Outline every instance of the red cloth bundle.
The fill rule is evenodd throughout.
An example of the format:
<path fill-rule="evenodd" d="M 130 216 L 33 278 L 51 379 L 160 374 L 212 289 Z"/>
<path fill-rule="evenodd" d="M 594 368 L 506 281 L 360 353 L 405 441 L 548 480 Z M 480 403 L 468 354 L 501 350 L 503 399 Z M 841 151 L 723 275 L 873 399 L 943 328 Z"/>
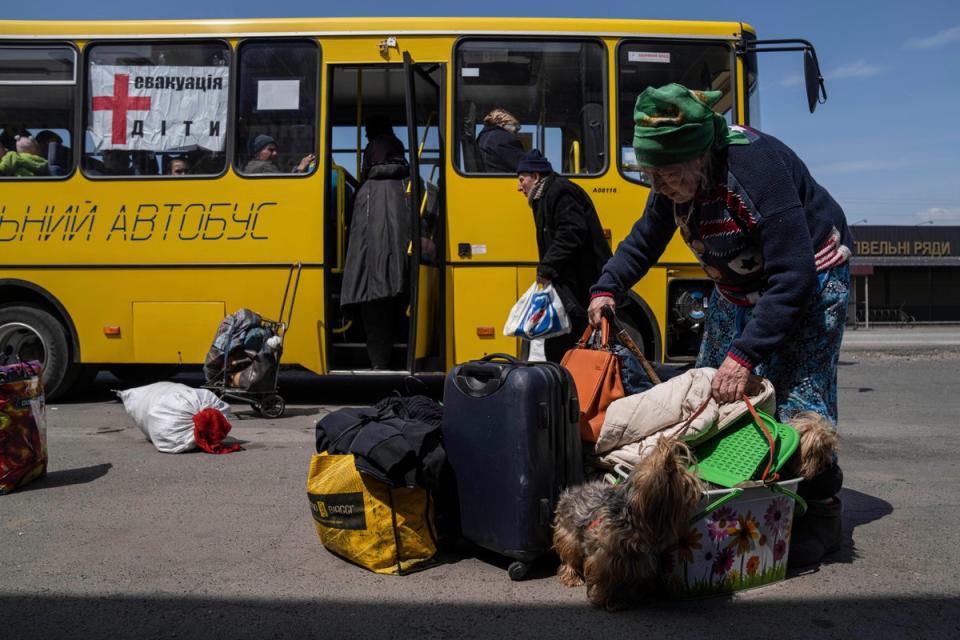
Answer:
<path fill-rule="evenodd" d="M 193 416 L 194 430 L 194 435 L 197 446 L 205 452 L 213 454 L 225 454 L 243 450 L 242 446 L 238 444 L 224 446 L 222 442 L 232 428 L 231 424 L 221 412 L 214 408 L 205 408 Z"/>

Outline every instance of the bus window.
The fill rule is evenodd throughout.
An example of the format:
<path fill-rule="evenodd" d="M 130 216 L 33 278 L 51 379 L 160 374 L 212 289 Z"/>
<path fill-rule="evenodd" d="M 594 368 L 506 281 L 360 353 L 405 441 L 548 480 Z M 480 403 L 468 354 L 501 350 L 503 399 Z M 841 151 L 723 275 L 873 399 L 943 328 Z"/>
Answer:
<path fill-rule="evenodd" d="M 313 41 L 249 41 L 239 47 L 239 86 L 237 115 L 235 168 L 244 175 L 274 174 L 308 174 L 316 169 L 319 48 Z"/>
<path fill-rule="evenodd" d="M 536 40 L 465 40 L 458 45 L 456 53 L 457 142 L 454 146 L 457 166 L 465 173 L 514 174 L 519 152 L 538 147 L 559 172 L 569 175 L 595 175 L 603 172 L 606 165 L 606 57 L 603 45 L 595 41 L 576 41 L 548 42 Z"/>
<path fill-rule="evenodd" d="M 225 169 L 224 143 L 226 139 L 230 54 L 228 46 L 221 42 L 164 43 L 94 44 L 87 55 L 88 78 L 83 165 L 84 174 L 90 176 L 220 175 Z M 174 173 L 174 159 L 183 161 L 189 169 L 184 173 Z"/>
<path fill-rule="evenodd" d="M 732 90 L 732 75 L 731 68 L 733 57 L 730 46 L 724 43 L 641 41 L 632 40 L 622 42 L 618 49 L 618 137 L 620 153 L 618 159 L 622 173 L 628 179 L 650 186 L 649 178 L 639 170 L 633 149 L 634 109 L 637 96 L 648 86 L 658 87 L 670 83 L 679 83 L 691 89 L 704 90 L 720 90 L 725 94 L 713 108 L 718 112 L 727 115 L 728 122 L 732 122 L 734 97 Z"/>
<path fill-rule="evenodd" d="M 0 177 L 64 176 L 71 173 L 73 165 L 73 124 L 76 89 L 76 52 L 72 47 L 61 46 L 0 46 L 0 148 L 0 155 L 12 154 L 4 159 L 0 158 Z"/>

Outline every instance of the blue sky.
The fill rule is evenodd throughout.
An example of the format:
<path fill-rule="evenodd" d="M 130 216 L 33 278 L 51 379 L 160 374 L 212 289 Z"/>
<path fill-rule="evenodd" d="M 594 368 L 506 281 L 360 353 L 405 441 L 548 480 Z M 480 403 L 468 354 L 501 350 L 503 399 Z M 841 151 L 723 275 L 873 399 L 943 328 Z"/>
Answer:
<path fill-rule="evenodd" d="M 812 115 L 807 112 L 801 77 L 801 56 L 796 53 L 770 53 L 760 58 L 762 128 L 790 144 L 808 164 L 816 179 L 827 187 L 844 207 L 850 223 L 889 224 L 960 224 L 960 47 L 960 4 L 953 0 L 916 0 L 909 2 L 846 0 L 763 1 L 690 0 L 658 6 L 634 1 L 520 3 L 503 0 L 459 4 L 409 0 L 405 2 L 374 0 L 350 3 L 289 0 L 277 4 L 258 0 L 167 0 L 155 3 L 136 3 L 125 0 L 19 2 L 7 0 L 0 7 L 0 19 L 135 19 L 315 16 L 469 15 L 599 17 L 749 21 L 757 30 L 760 38 L 804 38 L 814 42 L 826 78 L 829 100 Z"/>

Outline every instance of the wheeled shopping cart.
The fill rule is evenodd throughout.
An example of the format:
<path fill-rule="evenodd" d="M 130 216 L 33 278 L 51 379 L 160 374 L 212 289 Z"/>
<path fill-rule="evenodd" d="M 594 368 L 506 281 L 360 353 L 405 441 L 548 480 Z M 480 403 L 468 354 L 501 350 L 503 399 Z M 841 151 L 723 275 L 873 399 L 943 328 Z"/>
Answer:
<path fill-rule="evenodd" d="M 221 321 L 203 367 L 206 380 L 205 387 L 226 400 L 248 403 L 258 413 L 267 418 L 276 418 L 284 415 L 285 401 L 278 392 L 278 381 L 284 337 L 290 326 L 301 269 L 301 265 L 292 265 L 289 271 L 278 320 L 270 320 L 249 309 L 241 309 Z"/>

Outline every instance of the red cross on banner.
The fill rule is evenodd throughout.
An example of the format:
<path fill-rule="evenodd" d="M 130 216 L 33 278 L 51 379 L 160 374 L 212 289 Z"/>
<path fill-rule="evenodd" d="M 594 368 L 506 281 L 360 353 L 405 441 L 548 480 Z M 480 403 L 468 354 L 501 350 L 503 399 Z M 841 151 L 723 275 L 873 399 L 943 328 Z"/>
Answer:
<path fill-rule="evenodd" d="M 92 111 L 107 110 L 112 111 L 112 144 L 127 144 L 127 130 L 126 123 L 128 111 L 149 111 L 151 102 L 150 97 L 129 97 L 129 75 L 117 73 L 114 78 L 114 91 L 112 96 L 100 96 L 92 98 Z"/>

